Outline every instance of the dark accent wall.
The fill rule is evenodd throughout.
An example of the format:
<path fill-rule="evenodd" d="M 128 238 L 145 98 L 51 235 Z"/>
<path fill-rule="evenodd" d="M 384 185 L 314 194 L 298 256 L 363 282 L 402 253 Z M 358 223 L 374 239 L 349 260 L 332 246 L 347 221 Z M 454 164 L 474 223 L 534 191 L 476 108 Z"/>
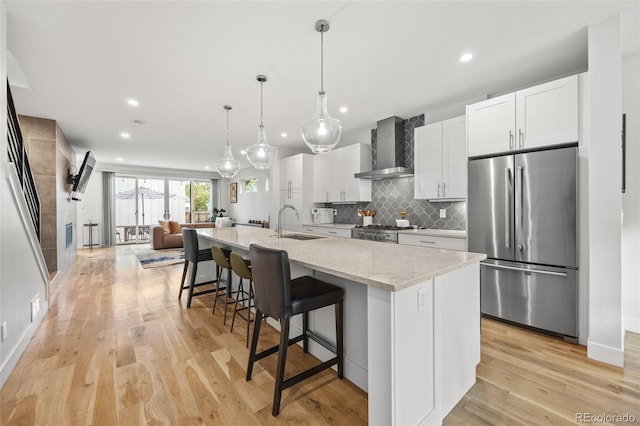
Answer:
<path fill-rule="evenodd" d="M 395 225 L 395 220 L 400 218 L 399 212 L 403 210 L 407 212 L 407 218 L 411 224 L 429 228 L 457 230 L 466 230 L 466 202 L 440 202 L 432 203 L 427 200 L 414 200 L 414 177 L 406 177 L 372 181 L 372 201 L 368 203 L 358 203 L 354 205 L 332 204 L 326 205 L 339 210 L 336 219 L 336 223 L 350 223 L 361 224 L 362 220 L 357 214 L 358 209 L 378 210 L 373 223 L 388 225 Z M 405 150 L 405 165 L 410 168 L 414 168 L 414 129 L 425 124 L 424 114 L 404 120 Z M 371 134 L 372 156 L 372 168 L 377 164 L 377 135 L 376 130 L 372 129 Z M 446 209 L 446 218 L 441 219 L 439 214 L 440 209 Z"/>

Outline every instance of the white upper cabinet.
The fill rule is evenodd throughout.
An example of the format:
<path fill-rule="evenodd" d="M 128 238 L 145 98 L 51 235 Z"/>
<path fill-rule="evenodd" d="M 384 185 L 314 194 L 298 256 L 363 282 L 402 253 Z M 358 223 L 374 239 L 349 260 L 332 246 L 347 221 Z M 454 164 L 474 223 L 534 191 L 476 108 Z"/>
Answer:
<path fill-rule="evenodd" d="M 579 104 L 578 93 L 578 75 L 565 78 L 516 92 L 516 119 L 518 150 L 578 141 L 578 108 Z"/>
<path fill-rule="evenodd" d="M 299 154 L 282 159 L 279 163 L 280 183 L 280 206 L 287 204 L 293 205 L 299 213 L 299 219 L 296 218 L 294 213 L 289 210 L 283 211 L 284 218 L 283 223 L 285 229 L 300 230 L 301 224 L 311 220 L 311 210 L 313 207 L 314 183 L 314 156 L 307 154 Z"/>
<path fill-rule="evenodd" d="M 314 156 L 315 166 L 314 189 L 314 202 L 321 203 L 330 201 L 331 185 L 331 153 L 326 153 L 324 154 L 319 154 Z"/>
<path fill-rule="evenodd" d="M 578 75 L 571 76 L 473 104 L 467 107 L 468 156 L 477 156 L 522 149 L 527 149 L 578 141 L 578 116 L 579 112 L 578 85 Z"/>
<path fill-rule="evenodd" d="M 304 181 L 304 166 L 305 160 L 309 161 L 306 156 L 310 156 L 307 154 L 299 154 L 280 160 L 280 190 L 288 190 L 302 188 Z M 312 162 L 312 157 L 310 157 Z"/>
<path fill-rule="evenodd" d="M 371 180 L 355 178 L 354 175 L 363 171 L 371 170 L 371 149 L 370 145 L 358 144 L 353 144 L 337 150 L 338 156 L 341 160 L 342 168 L 342 201 L 351 202 L 358 202 L 371 201 Z"/>
<path fill-rule="evenodd" d="M 414 199 L 428 199 L 440 197 L 440 187 L 442 184 L 442 122 L 439 122 L 419 127 L 414 130 Z"/>
<path fill-rule="evenodd" d="M 466 198 L 467 163 L 466 146 L 466 123 L 465 116 L 455 118 L 420 127 L 415 129 L 414 150 L 414 199 L 455 199 Z"/>
<path fill-rule="evenodd" d="M 362 144 L 353 144 L 326 154 L 315 155 L 315 189 L 314 202 L 330 202 L 341 203 L 371 201 L 371 181 L 353 177 L 357 173 L 371 169 L 371 146 Z"/>
<path fill-rule="evenodd" d="M 467 106 L 467 112 L 469 156 L 476 156 L 512 150 L 515 139 L 515 113 L 516 97 L 515 92 L 505 95 L 483 101 Z"/>

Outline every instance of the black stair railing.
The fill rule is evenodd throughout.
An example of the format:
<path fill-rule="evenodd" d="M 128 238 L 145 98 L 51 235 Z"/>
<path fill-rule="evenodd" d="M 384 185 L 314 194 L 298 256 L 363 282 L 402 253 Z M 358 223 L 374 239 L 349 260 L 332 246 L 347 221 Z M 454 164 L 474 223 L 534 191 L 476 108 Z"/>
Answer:
<path fill-rule="evenodd" d="M 41 236 L 41 221 L 40 202 L 38 193 L 25 149 L 17 115 L 15 109 L 8 81 L 7 82 L 7 125 L 8 129 L 7 133 L 8 141 L 8 157 L 9 161 L 15 164 L 25 199 L 38 239 L 40 240 Z"/>

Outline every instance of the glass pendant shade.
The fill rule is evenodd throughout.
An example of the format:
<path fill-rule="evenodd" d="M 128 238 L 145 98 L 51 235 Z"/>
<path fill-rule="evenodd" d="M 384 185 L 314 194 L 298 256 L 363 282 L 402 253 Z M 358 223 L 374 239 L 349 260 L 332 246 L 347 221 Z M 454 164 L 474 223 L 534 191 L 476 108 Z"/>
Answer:
<path fill-rule="evenodd" d="M 227 113 L 227 132 L 226 137 L 225 151 L 224 155 L 220 159 L 216 161 L 215 165 L 216 169 L 220 175 L 224 178 L 231 178 L 237 175 L 239 171 L 240 167 L 240 163 L 233 156 L 229 139 L 229 111 L 233 108 L 230 106 L 225 104 L 224 108 Z"/>
<path fill-rule="evenodd" d="M 318 92 L 316 110 L 315 115 L 303 122 L 301 129 L 303 140 L 313 153 L 323 153 L 330 152 L 339 142 L 342 132 L 342 125 L 340 120 L 331 117 L 328 112 L 327 107 L 327 96 L 324 90 L 324 68 L 323 39 L 324 33 L 328 31 L 330 27 L 329 22 L 325 20 L 318 20 L 315 24 L 315 30 L 320 33 L 321 38 L 320 61 L 320 91 Z"/>
<path fill-rule="evenodd" d="M 304 122 L 302 126 L 302 136 L 307 146 L 311 149 L 313 153 L 323 153 L 331 151 L 335 147 L 339 141 L 341 136 L 343 127 L 340 120 L 333 118 L 328 114 L 327 107 L 327 96 L 325 92 L 319 91 L 317 98 L 316 112 L 314 116 Z"/>
<path fill-rule="evenodd" d="M 215 165 L 218 172 L 223 178 L 232 178 L 236 176 L 239 171 L 240 167 L 239 161 L 234 158 L 232 153 L 230 144 L 226 144 L 225 149 L 225 153 L 223 157 L 216 161 Z"/>
<path fill-rule="evenodd" d="M 259 170 L 265 170 L 269 169 L 276 159 L 277 153 L 277 149 L 268 143 L 263 121 L 263 96 L 262 91 L 263 85 L 267 80 L 267 76 L 259 74 L 261 75 L 256 76 L 257 81 L 260 82 L 261 87 L 260 98 L 260 124 L 256 140 L 254 144 L 247 148 L 247 152 L 246 157 L 253 167 Z"/>
<path fill-rule="evenodd" d="M 263 125 L 260 124 L 255 144 L 251 145 L 247 150 L 247 159 L 256 169 L 263 170 L 269 169 L 276 159 L 277 153 L 277 149 L 268 143 L 265 130 Z"/>

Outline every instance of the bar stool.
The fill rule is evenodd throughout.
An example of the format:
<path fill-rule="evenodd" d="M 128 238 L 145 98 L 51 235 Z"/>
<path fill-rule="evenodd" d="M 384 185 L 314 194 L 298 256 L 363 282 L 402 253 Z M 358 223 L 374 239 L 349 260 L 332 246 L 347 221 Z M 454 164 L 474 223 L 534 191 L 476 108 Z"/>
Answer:
<path fill-rule="evenodd" d="M 250 261 L 243 259 L 242 256 L 234 252 L 230 252 L 230 261 L 233 271 L 240 278 L 238 287 L 236 291 L 234 312 L 232 317 L 231 332 L 233 333 L 234 322 L 237 314 L 247 322 L 246 348 L 247 346 L 248 348 L 250 323 L 254 321 L 251 318 L 251 308 L 254 307 L 253 303 L 253 280 L 252 271 L 250 268 Z M 243 280 L 249 280 L 249 287 L 248 292 L 244 290 L 243 284 Z M 247 316 L 244 316 L 243 311 L 247 310 Z M 237 308 L 239 303 L 241 303 L 241 307 Z"/>
<path fill-rule="evenodd" d="M 288 253 L 283 250 L 272 249 L 251 244 L 249 253 L 254 279 L 254 298 L 256 314 L 247 370 L 246 380 L 250 381 L 254 362 L 278 351 L 278 358 L 272 413 L 273 417 L 279 414 L 282 391 L 332 366 L 337 364 L 338 378 L 343 379 L 343 311 L 344 289 L 307 276 L 291 280 Z M 335 357 L 288 379 L 284 380 L 285 365 L 288 346 L 303 340 L 303 351 L 307 353 L 309 337 L 334 353 Z M 336 343 L 335 347 L 308 329 L 308 311 L 335 304 L 336 328 Z M 256 354 L 256 350 L 263 316 L 268 316 L 278 320 L 281 325 L 280 344 Z M 290 320 L 292 316 L 303 313 L 303 333 L 299 336 L 289 340 Z"/>
<path fill-rule="evenodd" d="M 212 246 L 210 252 L 216 264 L 216 285 L 214 303 L 212 313 L 215 316 L 215 309 L 218 299 L 222 299 L 223 297 L 219 292 L 224 291 L 224 316 L 223 324 L 226 325 L 227 309 L 227 305 L 234 303 L 234 300 L 229 301 L 229 297 L 231 294 L 232 284 L 231 273 L 232 269 L 229 257 L 230 251 L 224 250 L 217 246 Z M 220 287 L 224 270 L 227 270 L 227 278 L 225 286 Z"/>
<path fill-rule="evenodd" d="M 218 279 L 195 284 L 195 281 L 199 262 L 209 261 L 214 260 L 209 249 L 200 250 L 196 230 L 185 228 L 183 231 L 183 241 L 185 257 L 185 262 L 178 299 L 180 300 L 184 289 L 189 289 L 187 305 L 188 309 L 191 305 L 192 297 L 213 293 L 215 290 L 211 289 L 194 292 L 194 288 L 209 284 L 217 283 Z M 189 279 L 189 284 L 185 286 L 185 279 L 190 262 L 193 265 Z"/>

